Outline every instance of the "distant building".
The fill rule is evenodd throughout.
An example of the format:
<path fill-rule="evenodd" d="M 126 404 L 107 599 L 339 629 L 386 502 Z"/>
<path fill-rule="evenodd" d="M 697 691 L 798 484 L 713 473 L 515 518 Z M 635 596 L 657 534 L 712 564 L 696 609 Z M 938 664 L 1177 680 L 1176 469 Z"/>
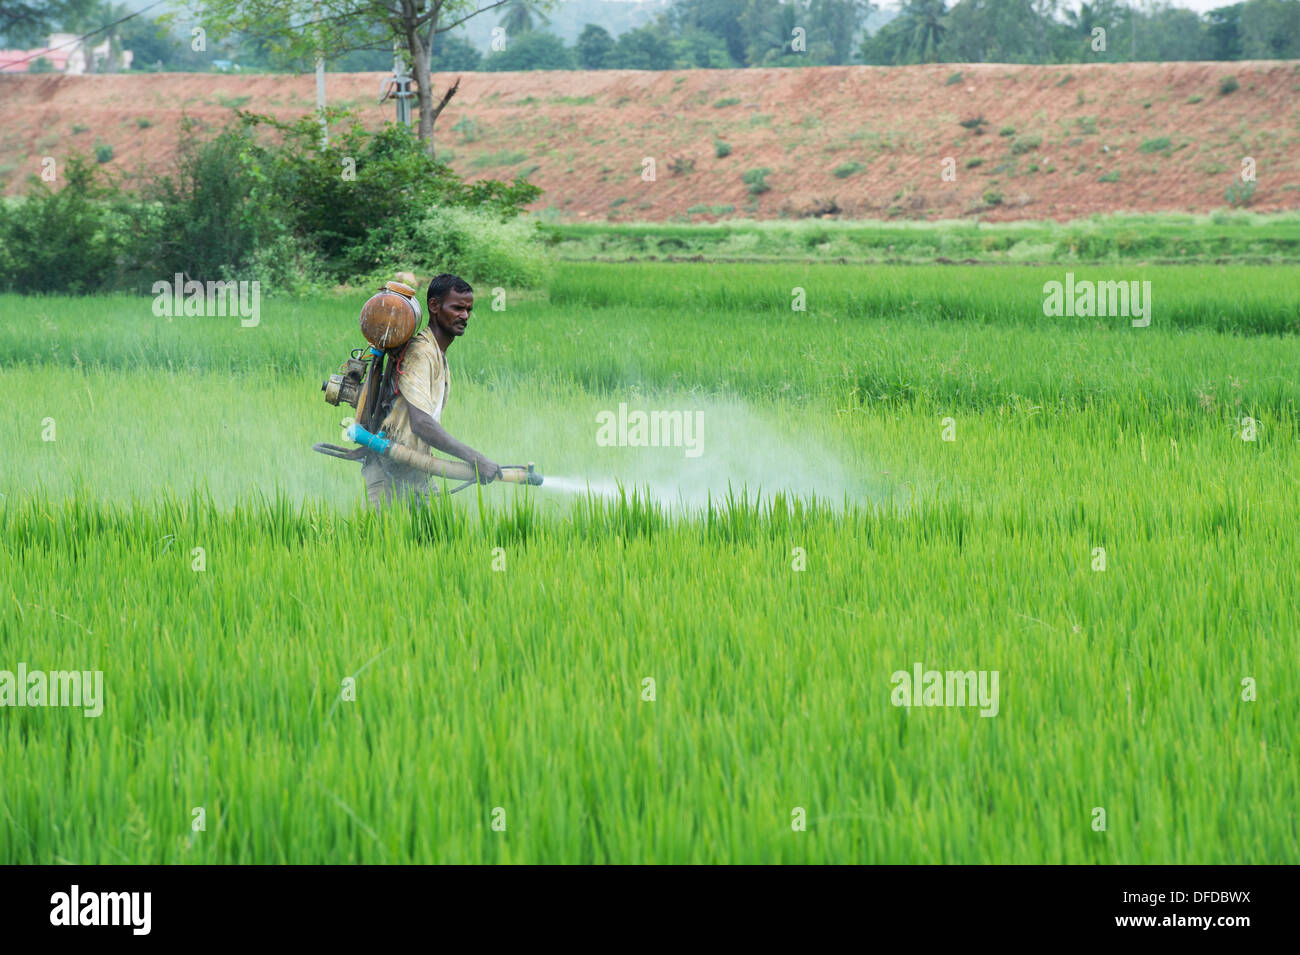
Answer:
<path fill-rule="evenodd" d="M 96 46 L 90 46 L 88 42 L 71 33 L 54 33 L 49 36 L 45 47 L 29 50 L 0 50 L 0 73 L 16 73 L 29 72 L 36 61 L 43 58 L 53 66 L 55 72 L 71 75 L 124 71 L 129 69 L 133 60 L 133 52 L 128 50 L 120 51 L 114 64 L 111 41 L 106 38 Z"/>

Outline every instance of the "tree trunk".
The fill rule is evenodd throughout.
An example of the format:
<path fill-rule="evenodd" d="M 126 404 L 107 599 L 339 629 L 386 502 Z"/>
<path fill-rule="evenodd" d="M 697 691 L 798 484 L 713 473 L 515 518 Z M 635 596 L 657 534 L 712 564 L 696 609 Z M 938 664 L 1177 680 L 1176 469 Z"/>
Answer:
<path fill-rule="evenodd" d="M 433 129 L 436 115 L 432 98 L 432 88 L 430 80 L 431 40 L 426 40 L 417 28 L 408 25 L 407 33 L 408 47 L 411 56 L 413 76 L 416 88 L 419 111 L 418 138 L 425 143 L 430 156 L 434 155 Z"/>

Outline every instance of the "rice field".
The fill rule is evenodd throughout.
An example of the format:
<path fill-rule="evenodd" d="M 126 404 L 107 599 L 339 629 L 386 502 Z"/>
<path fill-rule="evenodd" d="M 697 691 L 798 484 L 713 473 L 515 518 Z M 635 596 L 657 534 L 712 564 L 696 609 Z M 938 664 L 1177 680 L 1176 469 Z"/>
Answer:
<path fill-rule="evenodd" d="M 483 291 L 467 334 L 449 353 L 453 381 L 443 425 L 502 464 L 536 461 L 546 485 L 473 488 L 422 512 L 365 513 L 359 468 L 311 453 L 312 442 L 339 440 L 345 410 L 325 405 L 318 386 L 359 341 L 354 320 L 366 293 L 264 303 L 257 328 L 233 318 L 155 318 L 148 298 L 0 298 L 0 388 L 8 398 L 10 441 L 0 464 L 0 669 L 103 671 L 102 716 L 73 707 L 0 707 L 0 863 L 767 862 L 1028 863 L 1293 863 L 1300 861 L 1294 721 L 1300 636 L 1299 280 L 1292 268 L 1238 267 L 1096 269 L 1094 277 L 1152 280 L 1153 324 L 1043 316 L 1041 287 L 1063 269 L 563 263 L 546 292 L 512 292 L 499 313 Z M 620 407 L 699 415 L 698 449 L 601 445 L 596 416 Z M 997 705 L 895 705 L 915 665 L 997 676 Z M 807 291 L 807 312 L 790 310 L 793 286 Z"/>

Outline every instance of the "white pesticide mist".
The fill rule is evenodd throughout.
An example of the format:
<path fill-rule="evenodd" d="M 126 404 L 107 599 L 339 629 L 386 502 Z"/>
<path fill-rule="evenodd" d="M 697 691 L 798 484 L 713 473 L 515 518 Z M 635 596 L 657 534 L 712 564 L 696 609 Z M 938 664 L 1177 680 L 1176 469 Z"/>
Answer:
<path fill-rule="evenodd" d="M 504 441 L 528 448 L 544 478 L 542 495 L 588 495 L 608 499 L 637 491 L 670 510 L 698 510 L 712 500 L 715 506 L 730 493 L 768 501 L 777 493 L 805 499 L 815 497 L 829 506 L 841 508 L 846 500 L 869 505 L 879 496 L 835 453 L 813 435 L 821 424 L 815 411 L 785 407 L 762 416 L 744 402 L 684 394 L 635 396 L 595 403 L 591 398 L 543 419 L 517 415 Z M 630 428 L 606 427 L 602 435 L 601 421 L 618 417 L 620 402 L 626 405 L 625 423 L 636 411 L 683 412 L 700 424 L 699 433 L 670 446 L 634 446 L 639 437 L 647 440 L 681 438 L 681 431 L 637 434 Z"/>

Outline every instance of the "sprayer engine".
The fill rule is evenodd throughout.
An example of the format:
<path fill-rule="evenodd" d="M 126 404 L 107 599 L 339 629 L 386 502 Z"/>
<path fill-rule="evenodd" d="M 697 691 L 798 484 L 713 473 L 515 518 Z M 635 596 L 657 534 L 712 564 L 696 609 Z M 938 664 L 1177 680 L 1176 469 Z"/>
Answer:
<path fill-rule="evenodd" d="M 352 356 L 340 366 L 339 372 L 330 376 L 322 385 L 321 389 L 325 394 L 325 400 L 330 404 L 336 406 L 342 403 L 357 407 L 367 369 L 367 362 L 359 358 L 360 348 L 353 351 Z"/>

